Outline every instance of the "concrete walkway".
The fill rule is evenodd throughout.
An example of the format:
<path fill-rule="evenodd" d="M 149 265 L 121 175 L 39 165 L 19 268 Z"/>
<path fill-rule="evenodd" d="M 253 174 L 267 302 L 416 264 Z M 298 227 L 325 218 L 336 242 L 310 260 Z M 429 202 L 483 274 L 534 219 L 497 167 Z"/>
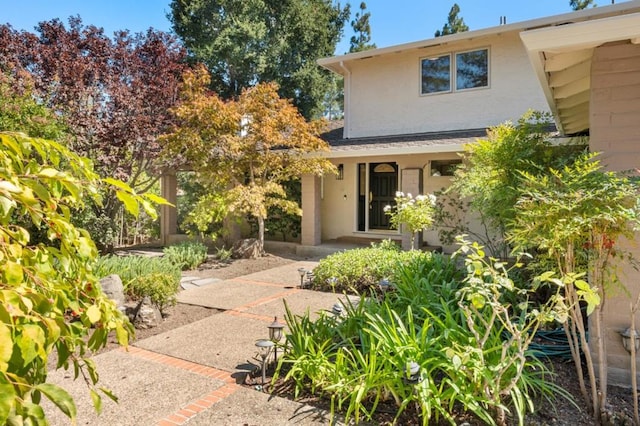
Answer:
<path fill-rule="evenodd" d="M 61 385 L 72 394 L 78 407 L 78 425 L 240 425 L 330 425 L 329 413 L 311 406 L 267 394 L 239 385 L 247 370 L 258 364 L 256 340 L 269 337 L 267 327 L 276 316 L 284 323 L 284 299 L 293 313 L 313 312 L 328 309 L 345 296 L 299 289 L 298 268 L 312 269 L 318 262 L 303 261 L 228 280 L 212 280 L 196 283 L 179 293 L 179 302 L 220 309 L 222 312 L 173 330 L 134 343 L 128 350 L 120 349 L 100 354 L 94 358 L 100 374 L 100 384 L 114 391 L 120 400 L 117 404 L 104 397 L 102 415 L 96 415 L 88 391 L 81 378 L 74 381 L 72 371 L 57 371 L 50 374 L 50 381 Z M 66 417 L 50 404 L 43 403 L 43 407 L 53 425 L 71 424 Z"/>

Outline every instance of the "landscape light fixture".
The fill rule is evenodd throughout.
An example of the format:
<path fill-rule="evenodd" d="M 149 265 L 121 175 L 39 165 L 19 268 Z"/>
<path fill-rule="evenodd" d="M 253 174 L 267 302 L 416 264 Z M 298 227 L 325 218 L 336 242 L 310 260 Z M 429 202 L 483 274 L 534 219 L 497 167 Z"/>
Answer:
<path fill-rule="evenodd" d="M 631 328 L 628 328 L 623 331 L 619 332 L 622 338 L 622 342 L 624 347 L 627 352 L 631 353 L 631 341 L 632 337 L 631 332 Z M 640 337 L 637 331 L 634 330 L 635 338 L 634 340 L 636 352 L 637 354 L 640 347 Z"/>
<path fill-rule="evenodd" d="M 271 350 L 275 345 L 273 341 L 266 339 L 260 339 L 256 341 L 255 346 L 259 348 L 260 352 L 261 362 L 262 384 L 264 386 L 266 379 L 266 362 L 270 354 Z"/>
<path fill-rule="evenodd" d="M 386 278 L 384 278 L 380 280 L 378 285 L 383 295 L 389 290 L 391 285 L 390 281 Z"/>
<path fill-rule="evenodd" d="M 301 289 L 304 287 L 303 280 L 304 282 L 304 277 L 307 271 L 303 268 L 302 267 L 297 270 L 300 277 L 300 287 Z"/>
<path fill-rule="evenodd" d="M 343 180 L 344 178 L 344 166 L 343 164 L 339 164 L 337 167 L 337 173 L 336 180 Z"/>
<path fill-rule="evenodd" d="M 421 382 L 420 365 L 414 361 L 409 361 L 405 366 L 403 372 L 403 379 L 404 383 L 412 386 L 417 384 Z"/>
<path fill-rule="evenodd" d="M 278 322 L 277 316 L 274 316 L 274 321 L 268 326 L 269 332 L 269 338 L 276 346 L 274 346 L 274 363 L 277 364 L 277 343 L 281 340 L 283 336 L 283 332 L 284 324 Z"/>
<path fill-rule="evenodd" d="M 333 305 L 331 312 L 333 313 L 333 314 L 336 320 L 342 315 L 343 311 L 343 307 L 341 303 L 337 302 Z"/>

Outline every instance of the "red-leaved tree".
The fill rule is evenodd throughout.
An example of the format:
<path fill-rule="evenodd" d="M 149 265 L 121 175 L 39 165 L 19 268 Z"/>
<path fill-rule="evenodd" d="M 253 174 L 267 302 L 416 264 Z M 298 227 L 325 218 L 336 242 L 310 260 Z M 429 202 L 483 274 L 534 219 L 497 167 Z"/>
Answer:
<path fill-rule="evenodd" d="M 91 25 L 85 26 L 79 17 L 71 17 L 67 27 L 58 19 L 40 23 L 36 28 L 36 33 L 15 30 L 9 25 L 0 26 L 0 71 L 11 74 L 16 85 L 20 85 L 27 78 L 33 82 L 36 97 L 58 115 L 68 130 L 68 145 L 76 152 L 93 160 L 97 171 L 101 176 L 111 176 L 127 182 L 136 192 L 145 193 L 157 180 L 161 165 L 157 163 L 159 148 L 157 137 L 169 129 L 173 119 L 168 110 L 177 103 L 180 78 L 186 67 L 185 51 L 173 37 L 165 33 L 151 29 L 146 32 L 133 35 L 126 31 L 116 32 L 113 38 L 106 36 L 103 29 Z M 120 206 L 108 193 L 103 206 L 95 215 L 112 224 Z"/>

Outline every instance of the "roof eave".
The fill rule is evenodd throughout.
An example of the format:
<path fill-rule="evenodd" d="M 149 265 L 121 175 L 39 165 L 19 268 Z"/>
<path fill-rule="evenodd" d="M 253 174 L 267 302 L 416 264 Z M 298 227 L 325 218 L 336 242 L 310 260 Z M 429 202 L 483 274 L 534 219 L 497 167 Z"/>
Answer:
<path fill-rule="evenodd" d="M 384 55 L 403 52 L 416 49 L 422 49 L 450 43 L 495 35 L 503 33 L 527 31 L 540 28 L 560 26 L 578 21 L 586 21 L 628 12 L 634 9 L 640 10 L 640 1 L 631 1 L 622 3 L 594 8 L 541 18 L 492 27 L 413 42 L 330 57 L 318 59 L 317 63 L 321 66 L 341 75 L 345 71 L 341 65 L 350 61 L 361 60 Z"/>
<path fill-rule="evenodd" d="M 634 1 L 633 4 L 638 11 L 634 13 L 631 7 L 625 10 L 630 13 L 622 15 L 608 16 L 563 26 L 550 27 L 520 32 L 520 36 L 526 49 L 550 108 L 556 120 L 556 125 L 562 134 L 569 134 L 589 129 L 588 99 L 580 111 L 559 104 L 569 96 L 551 83 L 553 74 L 557 77 L 561 72 L 565 88 L 572 84 L 577 97 L 587 96 L 590 89 L 590 66 L 581 67 L 582 71 L 578 73 L 576 67 L 568 67 L 564 70 L 548 66 L 549 58 L 557 59 L 561 55 L 563 59 L 571 55 L 581 54 L 579 61 L 590 61 L 594 48 L 609 42 L 629 40 L 633 43 L 640 43 L 640 2 Z M 585 87 L 584 82 L 589 82 Z M 577 92 L 577 86 L 581 86 Z"/>

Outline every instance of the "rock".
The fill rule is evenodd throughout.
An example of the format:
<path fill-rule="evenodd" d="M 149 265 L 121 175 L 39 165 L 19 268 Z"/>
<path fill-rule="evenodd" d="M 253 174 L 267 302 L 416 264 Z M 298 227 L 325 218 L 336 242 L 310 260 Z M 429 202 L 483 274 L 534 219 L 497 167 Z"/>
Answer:
<path fill-rule="evenodd" d="M 104 294 L 111 299 L 115 301 L 117 307 L 120 308 L 124 306 L 125 302 L 124 288 L 120 276 L 113 274 L 100 279 L 100 284 Z"/>
<path fill-rule="evenodd" d="M 148 297 L 145 297 L 138 305 L 136 311 L 133 321 L 134 327 L 144 329 L 156 327 L 160 324 L 162 320 L 162 316 L 160 310 L 152 303 Z"/>
<path fill-rule="evenodd" d="M 256 239 L 252 238 L 250 239 L 245 239 L 237 241 L 233 246 L 231 250 L 232 252 L 232 257 L 238 259 L 254 259 L 260 257 L 262 254 L 259 241 Z"/>

